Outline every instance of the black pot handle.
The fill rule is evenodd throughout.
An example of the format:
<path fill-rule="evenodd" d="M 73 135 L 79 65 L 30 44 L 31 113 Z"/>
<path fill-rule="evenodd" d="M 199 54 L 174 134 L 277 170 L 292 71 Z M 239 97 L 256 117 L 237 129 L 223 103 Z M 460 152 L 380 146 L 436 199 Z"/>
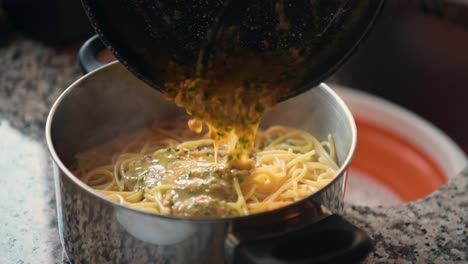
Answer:
<path fill-rule="evenodd" d="M 285 264 L 284 263 L 302 264 L 341 263 L 358 263 L 364 259 L 373 248 L 371 240 L 367 234 L 338 215 L 331 215 L 323 219 L 302 229 L 271 239 L 267 239 L 256 241 L 242 242 L 238 242 L 233 251 L 233 263 L 253 264 L 258 263 Z"/>
<path fill-rule="evenodd" d="M 95 35 L 86 41 L 81 47 L 78 53 L 78 61 L 80 66 L 82 70 L 85 74 L 95 70 L 103 66 L 104 64 L 98 61 L 97 58 L 98 53 L 106 49 L 105 45 L 101 41 L 97 35 Z"/>

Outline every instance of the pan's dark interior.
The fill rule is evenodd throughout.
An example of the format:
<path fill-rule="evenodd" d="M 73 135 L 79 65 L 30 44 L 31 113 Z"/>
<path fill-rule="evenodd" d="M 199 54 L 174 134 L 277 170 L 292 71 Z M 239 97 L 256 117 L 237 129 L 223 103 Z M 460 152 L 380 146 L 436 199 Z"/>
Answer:
<path fill-rule="evenodd" d="M 268 58 L 269 62 L 280 68 L 290 78 L 294 79 L 293 90 L 283 97 L 288 98 L 318 84 L 333 72 L 351 52 L 369 28 L 383 4 L 383 0 L 367 1 L 324 0 L 312 1 L 240 1 L 166 1 L 108 0 L 82 0 L 86 11 L 93 25 L 105 43 L 126 66 L 141 79 L 161 91 L 167 78 L 166 70 L 169 62 L 176 62 L 184 68 L 184 74 L 191 76 L 203 76 L 205 72 L 210 70 L 210 65 L 219 54 L 231 56 L 230 50 L 241 48 L 244 52 Z M 290 50 L 300 50 L 303 61 L 286 64 L 285 58 Z M 278 29 L 282 18 L 288 26 Z M 259 73 L 269 71 L 268 67 L 258 69 Z M 249 60 L 247 55 L 239 60 Z"/>

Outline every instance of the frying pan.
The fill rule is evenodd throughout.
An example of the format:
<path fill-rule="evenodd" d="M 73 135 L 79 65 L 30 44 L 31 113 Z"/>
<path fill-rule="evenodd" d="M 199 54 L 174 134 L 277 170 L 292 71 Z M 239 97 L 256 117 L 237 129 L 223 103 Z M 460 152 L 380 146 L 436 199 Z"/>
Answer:
<path fill-rule="evenodd" d="M 238 77 L 244 81 L 255 78 L 272 83 L 288 79 L 289 89 L 281 96 L 280 100 L 285 100 L 319 84 L 336 70 L 349 56 L 371 27 L 383 6 L 384 0 L 299 0 L 295 1 L 279 0 L 260 0 L 256 1 L 236 0 L 177 0 L 81 0 L 86 12 L 93 26 L 103 42 L 126 67 L 139 78 L 157 90 L 164 91 L 164 82 L 171 81 L 171 76 L 182 74 L 187 77 L 205 77 L 209 72 L 221 71 L 224 76 L 235 74 L 249 62 L 260 58 L 263 62 L 262 67 L 257 67 L 245 76 Z M 176 70 L 167 68 L 170 63 L 179 65 Z M 235 61 L 226 68 L 225 61 Z"/>

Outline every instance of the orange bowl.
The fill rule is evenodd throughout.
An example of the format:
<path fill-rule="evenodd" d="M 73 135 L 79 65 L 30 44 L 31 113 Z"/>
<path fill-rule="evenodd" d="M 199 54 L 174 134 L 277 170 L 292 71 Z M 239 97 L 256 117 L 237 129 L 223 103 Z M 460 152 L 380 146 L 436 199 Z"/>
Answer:
<path fill-rule="evenodd" d="M 363 92 L 332 85 L 333 89 L 340 95 L 349 107 L 355 118 L 358 130 L 358 141 L 356 153 L 350 168 L 348 187 L 345 200 L 352 203 L 372 205 L 379 204 L 388 205 L 409 202 L 422 198 L 436 190 L 450 178 L 455 175 L 468 165 L 467 159 L 464 153 L 450 138 L 437 128 L 417 115 L 397 105 L 378 97 Z"/>

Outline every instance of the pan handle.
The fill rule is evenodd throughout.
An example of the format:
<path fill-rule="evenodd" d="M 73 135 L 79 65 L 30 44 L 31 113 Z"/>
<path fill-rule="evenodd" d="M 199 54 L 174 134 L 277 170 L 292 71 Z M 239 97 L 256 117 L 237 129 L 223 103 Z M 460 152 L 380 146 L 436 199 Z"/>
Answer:
<path fill-rule="evenodd" d="M 104 64 L 98 61 L 97 58 L 98 53 L 106 49 L 105 45 L 101 41 L 97 35 L 95 35 L 86 41 L 81 47 L 78 53 L 78 61 L 81 68 L 84 74 L 88 73 L 97 69 L 103 66 Z"/>
<path fill-rule="evenodd" d="M 296 264 L 343 263 L 358 263 L 364 259 L 373 248 L 371 240 L 367 234 L 338 215 L 330 215 L 323 219 L 302 229 L 274 238 L 255 241 L 241 242 L 237 242 L 235 238 L 228 238 L 227 245 L 234 245 L 232 263 L 242 263 L 251 264 L 262 263 L 283 264 L 290 263 Z"/>

